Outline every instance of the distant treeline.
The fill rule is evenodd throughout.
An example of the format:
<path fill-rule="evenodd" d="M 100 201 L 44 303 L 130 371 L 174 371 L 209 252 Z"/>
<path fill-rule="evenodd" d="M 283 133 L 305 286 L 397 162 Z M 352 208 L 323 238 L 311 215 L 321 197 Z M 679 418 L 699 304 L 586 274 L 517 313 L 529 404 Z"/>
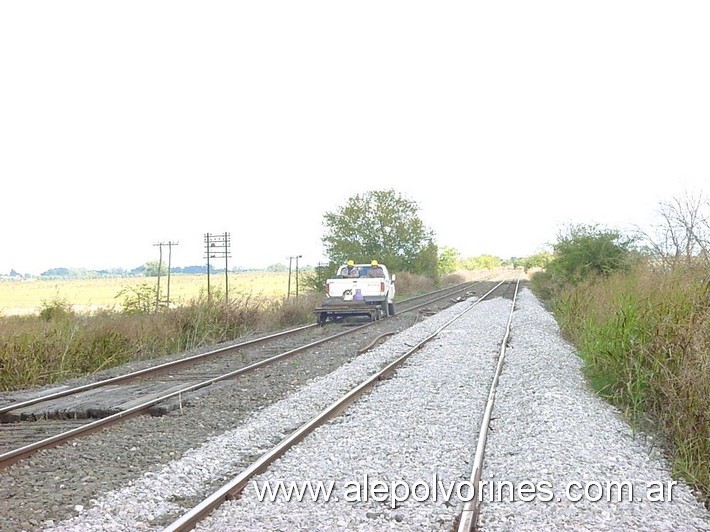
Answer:
<path fill-rule="evenodd" d="M 78 279 L 101 278 L 130 277 L 157 276 L 159 271 L 151 264 L 129 269 L 116 268 L 101 270 L 90 270 L 82 268 L 63 268 L 65 267 L 52 268 L 40 274 L 39 278 L 46 279 Z M 207 274 L 207 265 L 194 265 L 183 267 L 171 267 L 171 274 Z M 230 272 L 261 271 L 265 269 L 256 269 L 233 268 Z M 224 268 L 220 269 L 210 266 L 210 273 L 215 274 L 224 273 Z M 167 269 L 164 265 L 161 269 L 161 275 L 167 275 Z M 266 271 L 279 271 L 273 269 Z"/>
<path fill-rule="evenodd" d="M 78 279 L 101 278 L 157 276 L 159 270 L 161 275 L 167 275 L 167 265 L 159 265 L 157 261 L 152 261 L 130 270 L 123 268 L 116 268 L 100 270 L 91 270 L 83 268 L 69 268 L 61 267 L 49 269 L 38 276 L 43 279 Z M 234 267 L 229 270 L 234 273 L 245 272 L 264 272 L 280 273 L 288 271 L 288 266 L 283 264 L 273 264 L 263 268 L 254 268 Z M 184 274 L 193 275 L 200 274 L 207 275 L 207 265 L 194 265 L 183 267 L 174 267 L 170 269 L 171 274 Z M 210 274 L 224 274 L 225 268 L 216 268 L 210 264 Z M 301 272 L 312 271 L 314 267 L 307 265 L 299 267 Z M 21 275 L 12 270 L 15 275 Z"/>

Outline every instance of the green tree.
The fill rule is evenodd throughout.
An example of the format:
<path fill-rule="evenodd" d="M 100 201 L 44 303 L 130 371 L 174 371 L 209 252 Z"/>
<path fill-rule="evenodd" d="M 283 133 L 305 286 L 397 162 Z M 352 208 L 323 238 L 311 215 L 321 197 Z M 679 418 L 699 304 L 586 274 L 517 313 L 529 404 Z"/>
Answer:
<path fill-rule="evenodd" d="M 553 247 L 554 258 L 547 266 L 547 272 L 554 277 L 562 281 L 575 284 L 592 275 L 607 275 L 615 270 L 626 269 L 629 265 L 633 239 L 625 236 L 620 231 L 601 228 L 595 225 L 575 225 L 570 227 L 564 232 L 558 235 L 558 241 Z"/>
<path fill-rule="evenodd" d="M 440 276 L 447 275 L 454 272 L 458 269 L 460 260 L 460 252 L 455 248 L 444 246 L 439 250 L 438 257 L 438 273 Z"/>
<path fill-rule="evenodd" d="M 337 270 L 336 264 L 319 264 L 310 271 L 303 273 L 300 280 L 304 291 L 319 292 L 323 292 L 327 279 L 335 277 Z"/>
<path fill-rule="evenodd" d="M 552 261 L 554 257 L 552 253 L 548 251 L 541 251 L 533 255 L 517 260 L 515 264 L 520 263 L 523 265 L 525 272 L 532 268 L 544 268 Z"/>
<path fill-rule="evenodd" d="M 494 268 L 502 266 L 502 260 L 498 257 L 490 255 L 479 255 L 481 256 L 471 257 L 461 260 L 461 266 L 465 269 L 475 271 L 475 270 L 486 269 L 490 270 Z"/>
<path fill-rule="evenodd" d="M 325 233 L 322 239 L 328 258 L 337 265 L 351 259 L 357 262 L 368 262 L 373 259 L 386 264 L 392 272 L 403 271 L 437 277 L 437 250 L 433 232 L 425 226 L 419 215 L 419 208 L 416 202 L 391 189 L 378 191 L 371 191 L 350 197 L 344 206 L 338 207 L 334 212 L 326 212 L 324 216 Z"/>
<path fill-rule="evenodd" d="M 167 265 L 163 264 L 161 265 L 159 261 L 150 261 L 144 264 L 144 275 L 150 277 L 156 277 L 160 274 L 162 276 L 167 274 Z"/>
<path fill-rule="evenodd" d="M 278 273 L 287 272 L 289 267 L 281 263 L 276 263 L 268 266 L 266 269 L 267 272 L 274 272 Z"/>

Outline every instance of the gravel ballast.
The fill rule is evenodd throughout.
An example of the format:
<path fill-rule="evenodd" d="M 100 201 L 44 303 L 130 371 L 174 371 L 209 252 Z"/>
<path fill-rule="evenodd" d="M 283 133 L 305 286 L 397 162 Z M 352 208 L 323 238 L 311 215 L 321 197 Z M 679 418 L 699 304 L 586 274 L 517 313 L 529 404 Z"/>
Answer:
<path fill-rule="evenodd" d="M 452 530 L 463 504 L 456 491 L 468 478 L 481 414 L 491 376 L 496 343 L 502 336 L 508 304 L 500 299 L 485 303 L 464 317 L 393 377 L 348 411 L 338 422 L 322 427 L 253 482 L 239 500 L 229 502 L 201 525 L 201 530 L 384 530 Z M 630 428 L 617 411 L 592 393 L 582 377 L 580 360 L 561 338 L 556 322 L 527 290 L 522 291 L 513 322 L 513 335 L 500 384 L 484 470 L 483 500 L 496 501 L 498 487 L 512 485 L 515 489 L 512 502 L 483 502 L 480 523 L 482 530 L 710 530 L 710 516 L 686 485 L 678 481 L 672 488 L 672 496 L 656 503 L 656 486 L 668 487 L 672 481 L 668 466 Z M 280 482 L 304 487 L 303 481 L 322 482 L 333 490 L 327 503 L 323 492 L 314 503 L 311 491 L 299 502 L 280 494 L 271 500 L 265 486 L 277 489 Z M 634 501 L 598 502 L 597 482 L 606 487 L 610 481 L 628 481 L 633 485 Z M 363 497 L 363 486 L 381 482 L 380 502 Z M 529 484 L 540 487 L 540 501 L 532 500 Z M 445 496 L 453 481 L 457 487 L 450 497 Z"/>
<path fill-rule="evenodd" d="M 248 485 L 240 499 L 226 503 L 198 526 L 200 530 L 451 530 L 463 504 L 456 493 L 469 478 L 479 425 L 510 308 L 510 299 L 497 298 L 479 303 L 413 356 L 397 372 L 331 422 L 319 428 Z M 485 489 L 480 519 L 482 530 L 710 530 L 710 514 L 682 481 L 673 486 L 671 501 L 648 501 L 648 487 L 671 482 L 669 467 L 645 438 L 635 434 L 617 411 L 592 393 L 581 374 L 581 362 L 561 336 L 553 318 L 526 289 L 521 291 L 513 318 L 512 331 L 489 433 L 483 476 L 489 487 L 535 485 L 541 498 L 552 492 L 552 501 L 530 500 L 530 489 L 517 493 L 514 501 L 488 501 Z M 288 434 L 356 385 L 473 304 L 470 299 L 419 322 L 366 353 L 314 377 L 303 368 L 299 383 L 257 408 L 229 420 L 228 411 L 242 399 L 238 390 L 252 390 L 248 382 L 199 400 L 191 415 L 136 419 L 116 428 L 127 433 L 124 441 L 94 436 L 63 448 L 40 453 L 27 464 L 17 464 L 0 475 L 12 524 L 7 530 L 158 530 L 189 509 Z M 331 500 L 325 501 L 322 492 L 317 500 L 259 500 L 258 488 L 263 490 L 267 482 L 332 482 Z M 580 501 L 570 501 L 564 488 L 575 482 L 590 484 L 629 480 L 633 484 L 634 502 L 587 501 L 582 487 L 571 492 Z M 91 490 L 73 492 L 72 511 L 67 515 L 61 479 L 91 484 Z M 143 468 L 139 459 L 129 476 L 127 457 L 147 450 L 157 454 L 152 466 Z M 35 499 L 51 510 L 34 517 L 23 509 Z M 371 491 L 379 481 L 381 501 L 363 497 L 366 480 Z M 55 480 L 42 482 L 36 468 L 48 470 Z M 265 387 L 254 387 L 254 393 L 268 395 L 268 378 Z M 102 460 L 109 455 L 116 458 L 105 465 Z M 402 491 L 417 487 L 404 499 Z M 23 495 L 34 488 L 31 499 Z"/>
<path fill-rule="evenodd" d="M 381 530 L 394 526 L 403 529 L 448 530 L 456 516 L 457 507 L 443 500 L 418 502 L 412 498 L 398 502 L 392 497 L 380 502 L 363 492 L 366 483 L 393 486 L 392 482 L 412 485 L 418 481 L 447 485 L 460 479 L 474 450 L 476 433 L 495 368 L 497 352 L 504 332 L 511 301 L 499 298 L 489 302 L 483 302 L 448 327 L 388 379 L 363 398 L 335 422 L 318 429 L 248 486 L 241 498 L 225 505 L 201 526 L 201 530 L 363 530 Z M 275 501 L 261 501 L 257 491 L 270 481 L 275 488 L 277 481 L 305 481 L 333 483 L 333 494 L 329 501 L 324 500 L 295 502 L 282 497 Z M 417 499 L 423 499 L 426 489 L 422 483 Z"/>
<path fill-rule="evenodd" d="M 0 471 L 0 506 L 2 510 L 2 531 L 41 530 L 45 523 L 59 522 L 80 514 L 104 493 L 119 490 L 149 473 L 155 473 L 190 449 L 197 448 L 219 434 L 239 426 L 254 413 L 275 403 L 304 386 L 317 377 L 327 375 L 342 365 L 358 357 L 358 350 L 385 330 L 397 332 L 408 328 L 418 319 L 418 315 L 404 314 L 376 323 L 371 327 L 321 345 L 270 366 L 266 366 L 232 381 L 226 381 L 211 388 L 212 393 L 185 398 L 183 408 L 160 417 L 144 416 L 129 419 L 108 429 L 51 449 L 40 451 L 29 458 Z M 305 341 L 313 341 L 333 332 L 328 327 L 311 329 Z M 258 347 L 254 356 L 263 358 Z M 108 373 L 119 374 L 121 369 L 117 368 Z M 68 384 L 83 384 L 82 379 Z M 181 356 L 197 354 L 189 351 Z"/>
<path fill-rule="evenodd" d="M 43 526 L 56 530 L 135 530 L 158 529 L 165 525 L 167 517 L 175 518 L 219 486 L 230 475 L 234 475 L 250 462 L 345 393 L 385 365 L 406 352 L 415 344 L 430 335 L 453 316 L 472 304 L 467 302 L 452 307 L 421 321 L 393 337 L 386 342 L 326 375 L 312 380 L 310 384 L 294 392 L 284 399 L 262 409 L 245 419 L 240 427 L 213 438 L 203 445 L 185 453 L 180 458 L 133 481 L 127 487 L 109 492 L 93 501 L 86 501 L 78 516 L 61 522 L 44 522 Z"/>
<path fill-rule="evenodd" d="M 580 370 L 582 363 L 570 345 L 562 341 L 557 323 L 528 290 L 522 290 L 513 321 L 513 337 L 499 385 L 486 451 L 483 479 L 493 485 L 492 501 L 482 504 L 480 524 L 482 530 L 610 530 L 687 531 L 710 530 L 710 514 L 682 481 L 673 486 L 669 466 L 652 446 L 652 439 L 634 432 L 618 411 L 591 391 Z M 519 488 L 524 481 L 543 488 L 538 499 L 533 492 L 516 497 L 510 503 L 507 491 L 502 498 L 494 491 L 503 485 L 504 480 Z M 621 498 L 617 498 L 622 483 L 627 483 Z M 485 491 L 484 501 L 491 499 L 491 492 Z"/>

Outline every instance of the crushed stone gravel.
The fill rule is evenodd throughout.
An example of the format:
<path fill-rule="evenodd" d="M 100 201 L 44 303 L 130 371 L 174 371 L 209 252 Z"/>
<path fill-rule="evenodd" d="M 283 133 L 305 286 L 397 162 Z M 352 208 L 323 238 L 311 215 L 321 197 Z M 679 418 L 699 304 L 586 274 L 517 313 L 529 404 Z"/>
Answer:
<path fill-rule="evenodd" d="M 528 290 L 522 290 L 513 320 L 513 336 L 499 384 L 484 464 L 483 480 L 487 481 L 479 523 L 483 531 L 518 530 L 589 530 L 710 531 L 710 515 L 687 485 L 679 481 L 674 486 L 669 466 L 649 437 L 633 430 L 618 410 L 592 392 L 581 371 L 582 362 L 569 344 L 562 340 L 557 323 Z M 509 485 L 518 488 L 525 482 L 531 483 L 526 494 L 517 493 L 511 500 Z"/>
<path fill-rule="evenodd" d="M 279 401 L 256 411 L 242 421 L 239 427 L 211 438 L 207 442 L 184 453 L 173 461 L 132 480 L 129 485 L 103 494 L 90 501 L 82 501 L 83 508 L 75 517 L 58 522 L 45 520 L 43 526 L 55 530 L 135 530 L 158 529 L 169 523 L 213 491 L 231 475 L 235 475 L 247 464 L 353 387 L 394 359 L 409 350 L 411 346 L 432 334 L 457 306 L 454 306 L 415 324 L 370 351 L 359 356 L 326 375 L 316 378 Z M 219 401 L 221 410 L 230 409 L 224 394 L 216 394 L 206 400 Z"/>
<path fill-rule="evenodd" d="M 320 427 L 249 485 L 240 499 L 228 502 L 199 525 L 200 530 L 450 530 L 462 506 L 456 491 L 468 480 L 480 420 L 511 301 L 499 298 L 479 303 L 415 355 L 393 375 L 327 425 Z M 188 407 L 190 415 L 135 418 L 108 431 L 37 455 L 0 472 L 0 499 L 3 511 L 2 530 L 106 531 L 160 530 L 313 415 L 473 303 L 470 299 L 417 322 L 359 357 L 354 346 L 338 345 L 257 373 L 217 393 L 195 399 Z M 710 531 L 710 514 L 681 480 L 672 487 L 672 500 L 652 502 L 650 487 L 672 483 L 669 467 L 647 437 L 631 429 L 618 411 L 592 393 L 580 372 L 581 360 L 562 338 L 554 319 L 526 288 L 519 297 L 513 319 L 512 335 L 499 385 L 484 465 L 484 496 L 479 523 L 482 530 L 671 530 Z M 260 501 L 256 488 L 264 488 L 266 481 L 332 481 L 338 501 L 274 501 Z M 565 488 L 576 482 L 592 486 L 629 480 L 635 500 L 616 502 L 567 499 Z M 487 488 L 527 483 L 544 488 L 536 493 L 543 498 L 551 491 L 553 500 L 522 500 L 531 490 L 517 491 L 512 501 L 498 499 Z M 365 478 L 395 489 L 382 501 L 357 499 L 354 481 L 362 488 Z M 407 500 L 395 501 L 391 495 L 414 487 Z M 571 496 L 585 495 L 575 484 Z"/>

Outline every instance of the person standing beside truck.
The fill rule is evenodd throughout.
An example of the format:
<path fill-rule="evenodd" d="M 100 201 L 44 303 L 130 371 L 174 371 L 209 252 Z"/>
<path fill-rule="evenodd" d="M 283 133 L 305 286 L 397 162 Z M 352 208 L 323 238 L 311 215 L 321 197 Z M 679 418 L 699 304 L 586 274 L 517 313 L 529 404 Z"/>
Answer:
<path fill-rule="evenodd" d="M 368 277 L 373 278 L 384 278 L 385 276 L 383 269 L 381 268 L 376 260 L 372 260 L 370 268 L 368 273 Z"/>

